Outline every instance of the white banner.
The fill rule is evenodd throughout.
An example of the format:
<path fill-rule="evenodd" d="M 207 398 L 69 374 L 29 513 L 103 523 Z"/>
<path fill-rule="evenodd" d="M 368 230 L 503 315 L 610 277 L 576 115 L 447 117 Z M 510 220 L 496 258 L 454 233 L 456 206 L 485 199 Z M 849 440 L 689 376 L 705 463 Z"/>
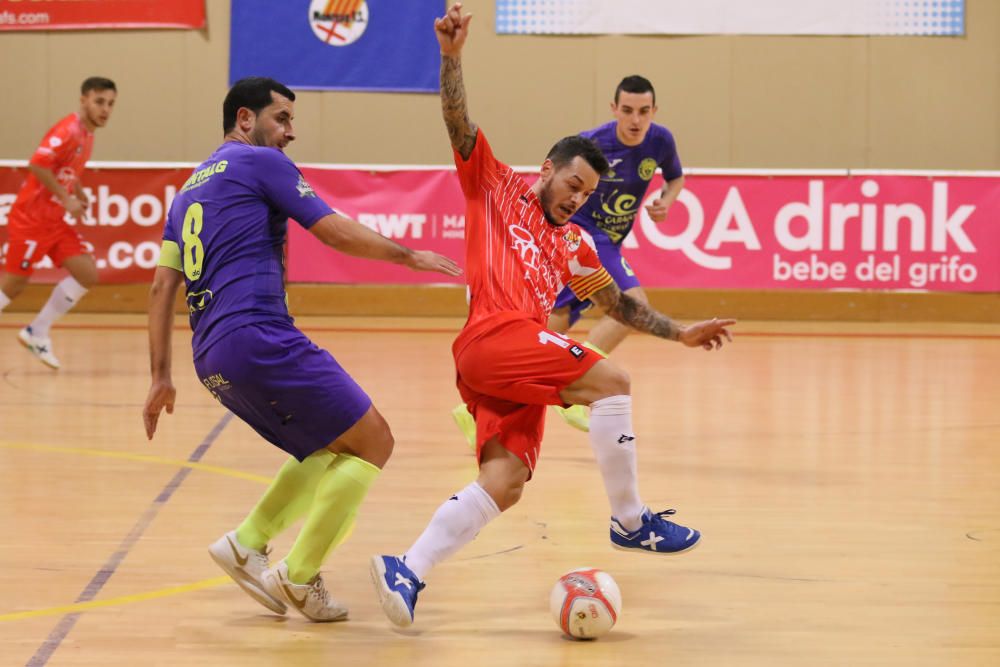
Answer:
<path fill-rule="evenodd" d="M 965 0 L 496 0 L 496 32 L 500 34 L 759 34 L 782 35 L 913 35 L 958 36 L 965 34 Z"/>

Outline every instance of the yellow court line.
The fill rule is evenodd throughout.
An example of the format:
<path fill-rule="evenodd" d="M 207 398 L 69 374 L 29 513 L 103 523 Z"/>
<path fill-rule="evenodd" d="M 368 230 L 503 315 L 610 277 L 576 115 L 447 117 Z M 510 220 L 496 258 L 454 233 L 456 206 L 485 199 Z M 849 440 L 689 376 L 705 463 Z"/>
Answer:
<path fill-rule="evenodd" d="M 127 460 L 186 468 L 267 484 L 271 483 L 271 478 L 220 466 L 214 466 L 177 459 L 149 455 L 93 449 L 64 447 L 17 442 L 0 441 L 0 448 L 56 453 Z M 0 622 L 20 620 L 28 618 L 83 612 L 91 609 L 109 607 L 165 597 L 204 589 L 221 585 L 231 581 L 228 575 L 184 585 L 109 599 L 84 602 L 61 606 L 27 611 L 0 614 Z"/>
<path fill-rule="evenodd" d="M 128 460 L 145 463 L 152 463 L 186 468 L 267 484 L 271 483 L 271 478 L 225 467 L 202 464 L 179 459 L 172 459 L 158 456 L 93 449 L 63 447 L 15 442 L 0 441 L 0 448 L 15 449 L 56 453 L 73 454 L 77 455 Z"/>
<path fill-rule="evenodd" d="M 0 614 L 0 622 L 11 621 L 44 616 L 78 613 L 98 608 L 109 607 L 165 597 L 219 586 L 233 581 L 227 576 L 204 580 L 190 584 L 137 594 L 122 596 L 105 600 L 98 600 L 36 610 Z"/>

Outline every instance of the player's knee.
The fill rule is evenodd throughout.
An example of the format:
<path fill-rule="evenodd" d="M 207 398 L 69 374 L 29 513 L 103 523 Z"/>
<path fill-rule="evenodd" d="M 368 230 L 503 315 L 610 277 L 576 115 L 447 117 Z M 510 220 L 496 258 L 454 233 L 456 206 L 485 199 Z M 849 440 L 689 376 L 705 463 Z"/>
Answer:
<path fill-rule="evenodd" d="M 394 448 L 395 440 L 388 423 L 373 406 L 370 410 L 354 428 L 335 442 L 333 451 L 352 453 L 382 469 L 390 458 Z"/>
<path fill-rule="evenodd" d="M 607 371 L 602 379 L 600 390 L 602 397 L 624 395 L 631 395 L 631 384 L 630 377 L 625 370 L 616 366 L 614 366 Z"/>
<path fill-rule="evenodd" d="M 0 289 L 9 299 L 13 300 L 23 292 L 28 282 L 27 277 L 15 276 L 11 274 L 5 275 Z"/>
<path fill-rule="evenodd" d="M 522 495 L 524 487 L 524 480 L 507 480 L 507 483 L 490 494 L 500 511 L 504 512 L 518 502 Z"/>
<path fill-rule="evenodd" d="M 395 445 L 395 439 L 388 424 L 383 421 L 383 427 L 374 442 L 374 450 L 373 455 L 378 458 L 380 462 L 375 464 L 382 468 L 391 456 Z"/>
<path fill-rule="evenodd" d="M 96 267 L 92 268 L 88 268 L 79 272 L 73 278 L 85 289 L 90 289 L 98 283 L 98 273 Z"/>

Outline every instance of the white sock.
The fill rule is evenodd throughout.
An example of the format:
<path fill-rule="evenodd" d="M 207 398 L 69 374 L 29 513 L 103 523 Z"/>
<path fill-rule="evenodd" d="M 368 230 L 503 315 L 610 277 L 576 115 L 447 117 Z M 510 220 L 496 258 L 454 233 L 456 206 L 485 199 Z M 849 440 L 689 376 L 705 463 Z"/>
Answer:
<path fill-rule="evenodd" d="M 485 525 L 500 515 L 500 511 L 494 501 L 477 482 L 472 482 L 439 507 L 424 531 L 404 555 L 405 564 L 422 580 L 435 565 L 453 554 L 466 544 L 472 541 Z"/>
<path fill-rule="evenodd" d="M 53 323 L 72 308 L 88 291 L 70 275 L 57 284 L 46 304 L 30 325 L 33 335 L 43 338 L 48 337 L 49 331 Z"/>
<path fill-rule="evenodd" d="M 0 313 L 11 303 L 11 300 L 4 292 L 0 291 Z"/>
<path fill-rule="evenodd" d="M 614 517 L 629 531 L 637 530 L 641 525 L 641 516 L 644 508 L 639 495 L 637 473 L 637 460 L 634 435 L 632 427 L 632 398 L 627 395 L 618 395 L 601 399 L 591 404 L 589 433 L 591 445 L 601 473 Z"/>

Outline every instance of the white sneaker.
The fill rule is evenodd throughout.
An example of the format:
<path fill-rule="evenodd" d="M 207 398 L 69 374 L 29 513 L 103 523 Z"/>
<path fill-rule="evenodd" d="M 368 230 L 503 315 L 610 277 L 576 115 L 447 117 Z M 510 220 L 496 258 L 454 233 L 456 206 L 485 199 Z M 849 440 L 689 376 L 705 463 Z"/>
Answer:
<path fill-rule="evenodd" d="M 44 338 L 34 335 L 31 327 L 27 326 L 20 331 L 18 335 L 19 342 L 31 352 L 43 363 L 53 369 L 58 370 L 61 365 L 59 361 L 52 352 L 52 346 L 51 339 L 47 337 Z"/>
<path fill-rule="evenodd" d="M 315 622 L 330 622 L 347 620 L 348 608 L 330 597 L 322 579 L 321 575 L 317 574 L 309 584 L 295 584 L 289 580 L 287 563 L 283 560 L 264 574 L 265 580 L 278 591 L 286 602 L 297 609 L 305 617 Z"/>
<path fill-rule="evenodd" d="M 212 558 L 241 588 L 255 600 L 276 614 L 286 614 L 286 606 L 278 592 L 263 578 L 263 574 L 268 571 L 269 565 L 267 553 L 249 549 L 240 544 L 234 530 L 221 537 L 209 547 L 209 553 Z"/>

